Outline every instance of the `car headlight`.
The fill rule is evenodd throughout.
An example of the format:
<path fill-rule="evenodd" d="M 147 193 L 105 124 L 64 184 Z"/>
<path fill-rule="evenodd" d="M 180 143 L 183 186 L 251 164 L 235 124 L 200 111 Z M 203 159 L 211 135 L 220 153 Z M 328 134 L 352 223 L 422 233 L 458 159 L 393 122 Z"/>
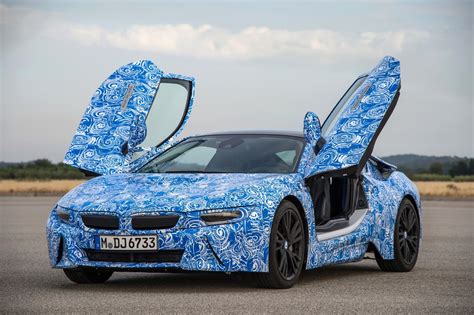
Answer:
<path fill-rule="evenodd" d="M 68 223 L 70 222 L 70 214 L 69 210 L 66 209 L 62 207 L 58 206 L 56 208 L 56 213 L 57 215 L 63 222 Z"/>
<path fill-rule="evenodd" d="M 207 226 L 208 225 L 214 225 L 230 223 L 232 221 L 241 217 L 243 213 L 239 210 L 233 210 L 231 211 L 213 212 L 202 214 L 200 216 L 201 220 L 205 222 Z"/>

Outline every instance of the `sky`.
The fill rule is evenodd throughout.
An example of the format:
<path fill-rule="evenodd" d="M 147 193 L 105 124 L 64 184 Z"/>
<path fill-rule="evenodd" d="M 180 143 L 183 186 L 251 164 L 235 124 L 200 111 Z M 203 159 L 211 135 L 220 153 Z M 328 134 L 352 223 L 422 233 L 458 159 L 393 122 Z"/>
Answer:
<path fill-rule="evenodd" d="M 304 114 L 308 111 L 316 112 L 322 121 L 357 76 L 370 70 L 384 55 L 393 55 L 401 61 L 402 92 L 397 107 L 378 139 L 374 153 L 380 156 L 408 153 L 434 155 L 473 156 L 473 1 L 388 1 L 318 2 L 228 1 L 206 2 L 186 1 L 0 1 L 0 161 L 27 161 L 39 158 L 61 161 L 91 96 L 102 81 L 121 65 L 140 59 L 151 59 L 164 71 L 196 77 L 196 99 L 191 117 L 182 136 L 219 131 L 256 129 L 302 130 Z"/>

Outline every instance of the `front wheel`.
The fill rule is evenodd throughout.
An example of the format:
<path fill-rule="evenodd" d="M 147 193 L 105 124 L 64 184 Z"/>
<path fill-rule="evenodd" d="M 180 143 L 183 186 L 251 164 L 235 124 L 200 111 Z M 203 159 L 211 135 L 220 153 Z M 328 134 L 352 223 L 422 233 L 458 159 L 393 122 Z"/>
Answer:
<path fill-rule="evenodd" d="M 417 211 L 411 201 L 404 199 L 399 207 L 394 230 L 394 241 L 395 259 L 391 260 L 384 260 L 376 250 L 375 255 L 378 266 L 384 271 L 401 272 L 407 272 L 413 269 L 416 264 L 419 250 L 420 234 L 421 227 Z"/>
<path fill-rule="evenodd" d="M 97 270 L 84 270 L 79 268 L 77 269 L 63 269 L 64 272 L 68 279 L 72 281 L 72 282 L 84 284 L 85 283 L 103 283 L 109 279 L 113 273 L 113 271 Z"/>
<path fill-rule="evenodd" d="M 262 287 L 283 289 L 288 288 L 294 285 L 300 276 L 304 264 L 305 248 L 306 244 L 303 221 L 297 209 L 294 204 L 288 201 L 283 201 L 277 210 L 274 218 L 270 237 L 269 252 L 269 273 L 260 273 L 254 274 L 257 284 Z"/>

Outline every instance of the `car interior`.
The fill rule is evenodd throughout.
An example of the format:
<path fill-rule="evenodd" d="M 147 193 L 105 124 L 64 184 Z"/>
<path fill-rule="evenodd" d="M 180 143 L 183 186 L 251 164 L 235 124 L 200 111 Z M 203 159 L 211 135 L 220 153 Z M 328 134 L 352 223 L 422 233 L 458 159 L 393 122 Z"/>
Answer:
<path fill-rule="evenodd" d="M 332 176 L 315 178 L 309 183 L 310 191 L 314 204 L 315 217 L 316 223 L 316 231 L 319 238 L 322 234 L 333 235 L 335 231 L 344 231 L 351 232 L 350 227 L 357 223 L 367 211 L 368 205 L 367 199 L 359 177 L 338 175 Z M 340 236 L 339 234 L 333 236 Z"/>
<path fill-rule="evenodd" d="M 337 174 L 330 176 L 321 176 L 317 178 L 313 178 L 308 183 L 312 199 L 313 198 L 316 223 L 316 231 L 319 239 L 327 239 L 349 233 L 356 228 L 367 211 L 369 206 L 365 192 L 362 185 L 361 177 L 350 173 L 348 174 Z M 367 162 L 376 167 L 382 178 L 387 179 L 397 168 L 371 155 Z"/>

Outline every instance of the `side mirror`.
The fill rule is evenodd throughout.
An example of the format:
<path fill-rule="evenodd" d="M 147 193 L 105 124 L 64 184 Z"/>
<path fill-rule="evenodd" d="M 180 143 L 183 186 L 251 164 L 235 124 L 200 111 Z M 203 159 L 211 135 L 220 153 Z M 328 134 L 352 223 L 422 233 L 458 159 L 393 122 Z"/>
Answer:
<path fill-rule="evenodd" d="M 321 128 L 320 121 L 317 115 L 313 112 L 307 112 L 304 119 L 304 135 L 306 142 L 310 143 L 314 145 L 317 143 L 321 136 Z"/>

